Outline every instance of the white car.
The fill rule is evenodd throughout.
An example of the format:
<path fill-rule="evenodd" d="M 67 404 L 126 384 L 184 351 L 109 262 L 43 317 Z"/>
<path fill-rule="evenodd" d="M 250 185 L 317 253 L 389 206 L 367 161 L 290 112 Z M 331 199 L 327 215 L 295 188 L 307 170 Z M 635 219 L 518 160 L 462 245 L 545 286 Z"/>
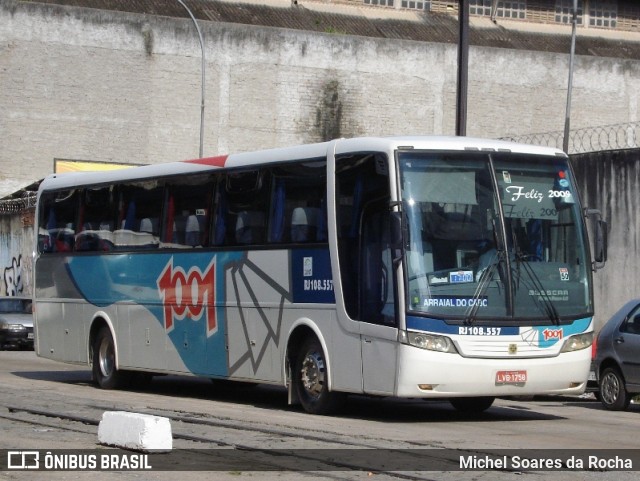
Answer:
<path fill-rule="evenodd" d="M 32 302 L 30 298 L 18 297 L 0 297 L 0 349 L 4 349 L 8 347 L 28 349 L 33 349 L 34 345 L 34 332 L 32 308 Z"/>

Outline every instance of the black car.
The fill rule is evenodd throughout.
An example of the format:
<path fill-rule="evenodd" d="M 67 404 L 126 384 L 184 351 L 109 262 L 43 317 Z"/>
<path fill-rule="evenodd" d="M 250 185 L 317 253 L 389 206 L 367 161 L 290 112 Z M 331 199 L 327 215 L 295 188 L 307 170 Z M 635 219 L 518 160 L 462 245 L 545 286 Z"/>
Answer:
<path fill-rule="evenodd" d="M 8 347 L 18 348 L 33 349 L 34 345 L 34 332 L 32 308 L 32 302 L 30 298 L 16 297 L 0 297 L 0 349 L 4 349 Z"/>
<path fill-rule="evenodd" d="M 592 367 L 592 376 L 597 382 L 598 389 L 596 395 L 606 409 L 613 410 L 623 410 L 627 408 L 631 400 L 635 395 L 640 394 L 640 299 L 635 299 L 625 304 L 620 310 L 613 315 L 600 331 L 594 344 L 594 351 Z"/>

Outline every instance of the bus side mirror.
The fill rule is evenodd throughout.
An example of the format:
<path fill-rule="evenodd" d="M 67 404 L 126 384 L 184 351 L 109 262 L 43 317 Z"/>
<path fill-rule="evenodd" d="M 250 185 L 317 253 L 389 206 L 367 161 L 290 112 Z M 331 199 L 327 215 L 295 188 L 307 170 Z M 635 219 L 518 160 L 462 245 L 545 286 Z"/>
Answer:
<path fill-rule="evenodd" d="M 593 264 L 593 269 L 596 270 L 602 268 L 607 260 L 608 242 L 608 225 L 606 221 L 602 220 L 600 210 L 586 209 L 584 214 L 589 218 L 594 217 L 595 219 L 593 226 L 594 239 L 593 252 L 594 261 Z"/>
<path fill-rule="evenodd" d="M 595 262 L 604 264 L 607 260 L 608 243 L 607 230 L 607 222 L 602 220 L 597 220 L 595 224 L 595 235 L 594 258 Z"/>

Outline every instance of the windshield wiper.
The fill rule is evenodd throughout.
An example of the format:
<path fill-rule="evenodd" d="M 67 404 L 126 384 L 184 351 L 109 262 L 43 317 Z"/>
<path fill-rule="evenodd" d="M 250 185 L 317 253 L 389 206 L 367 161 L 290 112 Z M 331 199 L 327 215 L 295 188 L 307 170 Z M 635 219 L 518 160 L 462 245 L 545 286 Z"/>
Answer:
<path fill-rule="evenodd" d="M 496 249 L 496 250 L 487 267 L 482 272 L 477 286 L 467 311 L 465 314 L 464 323 L 468 325 L 472 324 L 475 320 L 480 304 L 479 300 L 483 297 L 487 290 L 496 270 L 505 258 L 506 253 L 505 253 L 504 249 Z"/>
<path fill-rule="evenodd" d="M 517 268 L 517 278 L 519 283 L 521 280 L 526 288 L 532 287 L 525 282 L 520 274 L 521 266 L 527 274 L 533 286 L 533 290 L 539 294 L 539 296 L 534 296 L 534 303 L 541 299 L 544 306 L 538 306 L 541 311 L 545 313 L 550 320 L 557 326 L 560 322 L 560 318 L 556 308 L 550 297 L 547 293 L 544 285 L 535 271 L 528 261 L 526 261 L 527 257 L 521 249 L 513 225 L 512 228 L 512 240 L 515 252 L 515 256 Z"/>
<path fill-rule="evenodd" d="M 464 319 L 464 323 L 468 325 L 472 324 L 475 320 L 480 304 L 479 300 L 484 296 L 497 269 L 504 260 L 505 262 L 507 257 L 505 247 L 504 238 L 499 235 L 496 224 L 496 220 L 494 216 L 491 220 L 494 244 L 496 247 L 495 252 L 488 264 L 482 272 L 475 291 Z"/>

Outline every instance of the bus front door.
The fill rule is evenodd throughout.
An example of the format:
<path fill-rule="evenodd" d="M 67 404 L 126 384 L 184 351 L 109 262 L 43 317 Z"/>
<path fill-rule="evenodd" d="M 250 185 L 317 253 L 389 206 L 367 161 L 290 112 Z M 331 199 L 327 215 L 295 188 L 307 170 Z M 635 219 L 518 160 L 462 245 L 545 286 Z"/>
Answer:
<path fill-rule="evenodd" d="M 366 206 L 363 213 L 361 239 L 359 253 L 359 314 L 363 370 L 363 387 L 365 392 L 372 394 L 389 395 L 394 393 L 397 367 L 397 328 L 395 303 L 394 274 L 390 241 L 390 220 L 388 199 L 375 201 Z"/>

